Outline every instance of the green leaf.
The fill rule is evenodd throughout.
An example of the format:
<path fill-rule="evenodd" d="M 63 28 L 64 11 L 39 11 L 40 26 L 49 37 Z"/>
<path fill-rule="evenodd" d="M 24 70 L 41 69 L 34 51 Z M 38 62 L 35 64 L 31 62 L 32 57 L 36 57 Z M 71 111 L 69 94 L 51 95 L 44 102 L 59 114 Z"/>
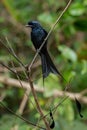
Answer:
<path fill-rule="evenodd" d="M 60 85 L 58 76 L 53 74 L 51 74 L 45 79 L 44 83 L 45 91 L 44 96 L 46 97 L 48 97 L 52 96 L 54 91 L 52 90 L 56 89 L 61 90 L 61 85 Z M 38 83 L 39 86 L 43 86 L 43 83 L 41 78 L 40 80 L 39 78 Z"/>
<path fill-rule="evenodd" d="M 83 65 L 82 72 L 80 73 L 84 74 L 87 73 L 87 61 L 85 60 L 82 61 Z"/>
<path fill-rule="evenodd" d="M 82 15 L 85 11 L 85 7 L 82 3 L 78 2 L 73 4 L 70 6 L 70 7 L 69 11 L 70 15 L 74 16 L 78 16 Z"/>
<path fill-rule="evenodd" d="M 54 20 L 51 14 L 49 13 L 44 13 L 40 15 L 39 14 L 38 19 L 43 22 L 44 22 L 45 19 L 46 24 L 51 24 L 55 21 Z"/>
<path fill-rule="evenodd" d="M 60 45 L 59 47 L 58 45 L 58 48 L 61 52 L 64 58 L 72 61 L 73 62 L 77 61 L 77 56 L 75 52 L 75 51 L 68 47 L 64 45 Z"/>

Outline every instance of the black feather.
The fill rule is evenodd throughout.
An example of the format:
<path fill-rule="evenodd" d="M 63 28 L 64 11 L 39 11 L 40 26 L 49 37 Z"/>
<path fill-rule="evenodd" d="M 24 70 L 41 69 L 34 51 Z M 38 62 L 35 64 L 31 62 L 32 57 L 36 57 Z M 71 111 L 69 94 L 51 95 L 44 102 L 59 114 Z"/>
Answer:
<path fill-rule="evenodd" d="M 50 109 L 50 116 L 52 121 L 50 125 L 50 127 L 52 130 L 55 126 L 55 124 L 52 112 Z"/>
<path fill-rule="evenodd" d="M 82 108 L 80 102 L 75 98 L 76 104 L 80 117 L 82 118 L 84 116 L 81 114 L 81 110 Z"/>
<path fill-rule="evenodd" d="M 41 58 L 42 66 L 43 79 L 47 77 L 50 73 L 57 74 L 59 75 L 64 79 L 63 77 L 58 70 L 57 70 L 50 57 L 47 50 L 47 41 L 46 41 L 39 54 L 40 54 Z M 28 21 L 28 26 L 32 28 L 31 35 L 31 39 L 36 50 L 40 48 L 40 47 L 47 35 L 48 34 L 46 30 L 41 26 L 39 22 L 35 21 L 30 21 L 29 23 Z"/>
<path fill-rule="evenodd" d="M 55 123 L 53 119 L 51 125 L 50 123 L 50 127 L 52 130 L 55 126 Z"/>

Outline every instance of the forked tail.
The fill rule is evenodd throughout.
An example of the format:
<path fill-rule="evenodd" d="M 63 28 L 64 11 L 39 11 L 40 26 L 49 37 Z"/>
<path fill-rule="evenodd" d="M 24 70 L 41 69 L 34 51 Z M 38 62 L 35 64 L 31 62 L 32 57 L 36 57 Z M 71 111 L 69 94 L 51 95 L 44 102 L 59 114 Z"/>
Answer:
<path fill-rule="evenodd" d="M 50 73 L 58 74 L 64 79 L 62 75 L 60 73 L 56 68 L 54 64 L 51 59 L 51 58 L 48 53 L 46 49 L 45 54 L 43 53 L 40 54 L 41 58 L 42 65 L 42 69 L 43 79 L 47 77 Z"/>

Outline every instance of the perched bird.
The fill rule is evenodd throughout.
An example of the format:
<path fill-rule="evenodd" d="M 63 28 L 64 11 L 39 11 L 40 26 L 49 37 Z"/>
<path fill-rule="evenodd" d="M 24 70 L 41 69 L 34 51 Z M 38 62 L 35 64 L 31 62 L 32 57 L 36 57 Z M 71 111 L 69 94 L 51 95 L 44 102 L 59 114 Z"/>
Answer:
<path fill-rule="evenodd" d="M 47 35 L 48 34 L 46 30 L 42 27 L 38 21 L 29 21 L 27 25 L 26 26 L 26 27 L 30 27 L 32 29 L 31 32 L 31 40 L 36 50 L 40 48 L 40 47 Z M 47 40 L 44 45 L 40 51 L 39 54 L 41 58 L 42 65 L 42 69 L 43 79 L 47 77 L 50 73 L 57 74 L 59 74 L 63 79 L 63 77 L 60 73 L 56 68 L 49 55 L 47 48 Z"/>

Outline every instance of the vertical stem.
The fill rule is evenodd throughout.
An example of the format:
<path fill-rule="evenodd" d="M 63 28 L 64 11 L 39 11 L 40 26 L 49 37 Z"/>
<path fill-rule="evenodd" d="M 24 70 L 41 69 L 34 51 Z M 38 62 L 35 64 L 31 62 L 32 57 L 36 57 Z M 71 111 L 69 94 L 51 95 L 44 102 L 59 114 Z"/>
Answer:
<path fill-rule="evenodd" d="M 32 93 L 33 94 L 36 105 L 38 111 L 41 117 L 45 116 L 44 115 L 38 101 L 38 99 L 34 88 L 30 75 L 28 73 L 28 81 L 29 81 Z M 43 118 L 44 124 L 45 122 L 46 130 L 50 130 L 50 127 L 46 119 L 47 118 Z"/>

